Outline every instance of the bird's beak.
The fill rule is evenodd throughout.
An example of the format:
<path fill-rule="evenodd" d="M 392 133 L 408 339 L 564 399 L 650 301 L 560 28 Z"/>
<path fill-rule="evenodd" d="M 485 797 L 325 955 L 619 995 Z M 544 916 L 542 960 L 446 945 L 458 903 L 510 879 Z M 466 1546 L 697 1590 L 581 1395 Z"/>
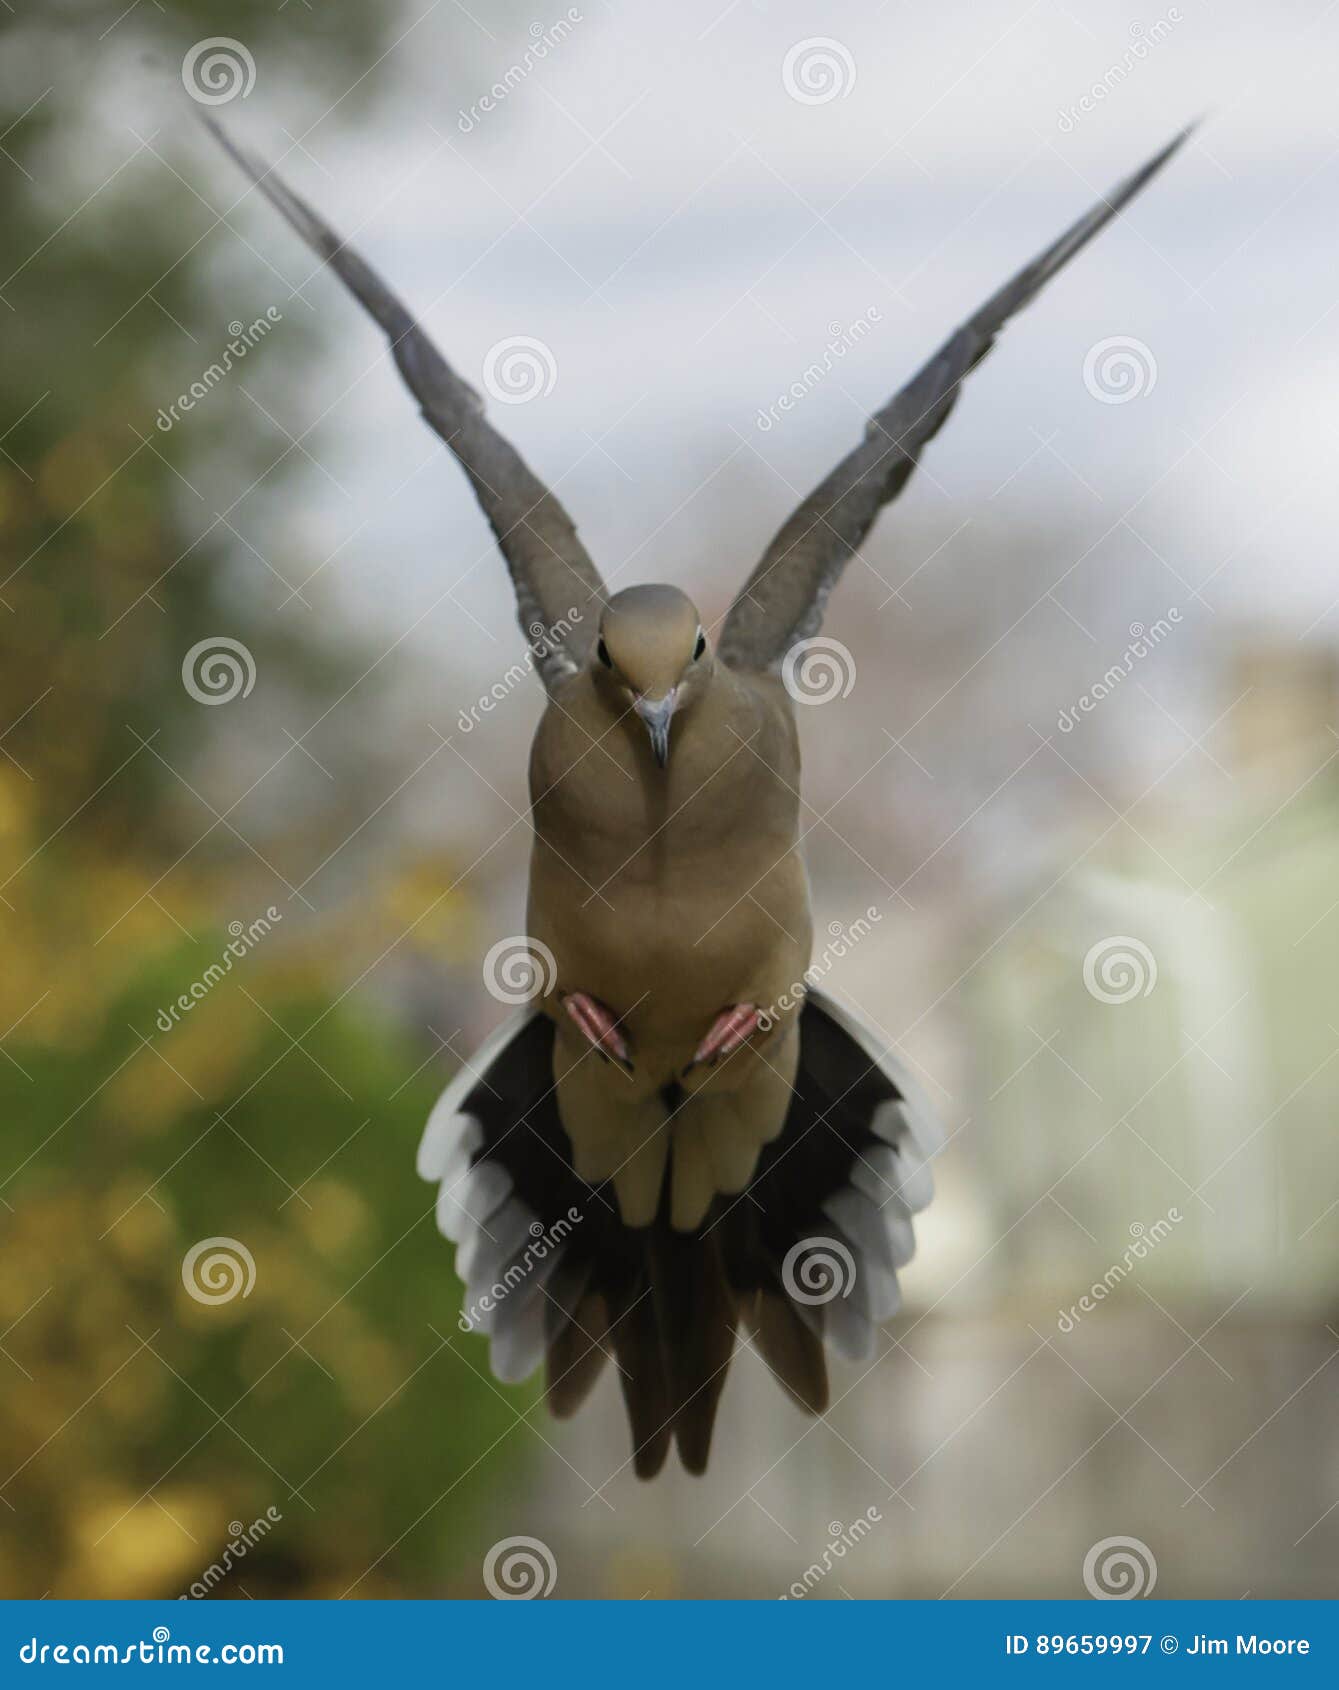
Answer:
<path fill-rule="evenodd" d="M 634 708 L 646 726 L 657 763 L 662 768 L 666 767 L 669 756 L 669 730 L 677 702 L 677 688 L 671 688 L 663 698 L 653 700 L 642 696 L 635 701 Z"/>

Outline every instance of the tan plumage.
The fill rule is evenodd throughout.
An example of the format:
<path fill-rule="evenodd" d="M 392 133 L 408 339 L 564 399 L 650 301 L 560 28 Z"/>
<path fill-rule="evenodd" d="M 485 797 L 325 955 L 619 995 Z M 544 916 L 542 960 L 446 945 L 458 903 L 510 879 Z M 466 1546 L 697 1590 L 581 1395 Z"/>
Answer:
<path fill-rule="evenodd" d="M 527 931 L 557 962 L 542 1000 L 500 1029 L 447 1089 L 424 1134 L 419 1171 L 439 1185 L 438 1224 L 453 1240 L 500 1378 L 523 1378 L 544 1359 L 552 1412 L 573 1413 L 613 1352 L 632 1429 L 636 1472 L 655 1474 L 673 1442 L 690 1472 L 705 1469 L 719 1396 L 740 1326 L 801 1409 L 820 1414 L 828 1402 L 824 1343 L 851 1357 L 870 1353 L 876 1328 L 898 1305 L 897 1272 L 912 1253 L 911 1215 L 929 1200 L 934 1124 L 914 1082 L 874 1033 L 824 994 L 796 992 L 811 958 L 808 883 L 798 852 L 800 759 L 792 705 L 778 670 L 795 643 L 817 632 L 828 594 L 882 507 L 898 493 L 1002 326 L 1128 202 L 1185 140 L 1181 134 L 989 299 L 870 422 L 864 438 L 783 525 L 729 611 L 715 651 L 690 600 L 672 585 L 639 586 L 609 595 L 562 507 L 484 417 L 478 395 L 451 370 L 400 301 L 269 168 L 245 156 L 207 116 L 209 129 L 388 333 L 397 365 L 430 423 L 460 461 L 498 537 L 549 699 L 529 762 L 534 835 Z M 833 1297 L 809 1295 L 804 1252 L 850 1267 L 849 1282 Z"/>
<path fill-rule="evenodd" d="M 709 649 L 692 658 L 700 626 L 695 609 L 675 588 L 638 588 L 614 596 L 601 625 L 612 668 L 597 661 L 558 688 L 538 730 L 530 762 L 534 830 L 528 932 L 557 958 L 557 978 L 545 1005 L 555 1019 L 558 1101 L 580 1175 L 591 1183 L 612 1178 L 626 1222 L 645 1226 L 655 1217 L 667 1156 L 671 1163 L 671 1215 L 676 1228 L 696 1228 L 717 1192 L 738 1193 L 749 1181 L 759 1148 L 782 1129 L 796 1060 L 793 1014 L 713 1068 L 691 1069 L 694 1053 L 717 1012 L 731 1003 L 774 1004 L 801 977 L 811 954 L 806 876 L 794 848 L 798 827 L 798 749 L 790 701 L 774 676 L 739 674 L 716 664 Z M 589 1060 L 590 1046 L 560 1006 L 563 996 L 577 988 L 622 1013 L 621 1027 L 635 1055 L 632 1066 Z M 662 695 L 677 684 L 681 690 L 671 729 L 671 755 L 662 771 L 628 694 Z M 666 1101 L 671 1085 L 684 1095 Z"/>

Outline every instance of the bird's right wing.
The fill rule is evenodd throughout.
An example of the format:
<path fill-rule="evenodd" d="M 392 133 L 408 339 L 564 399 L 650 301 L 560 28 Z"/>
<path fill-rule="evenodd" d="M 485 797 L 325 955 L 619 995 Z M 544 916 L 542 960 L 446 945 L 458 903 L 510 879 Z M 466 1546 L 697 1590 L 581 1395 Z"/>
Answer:
<path fill-rule="evenodd" d="M 920 449 L 939 431 L 953 407 L 963 380 L 989 352 L 1003 326 L 1121 210 L 1177 151 L 1191 131 L 1187 129 L 1113 190 L 987 300 L 869 422 L 862 440 L 797 508 L 777 533 L 728 612 L 719 644 L 720 655 L 735 667 L 765 669 L 779 664 L 792 645 L 817 633 L 829 594 L 848 560 L 862 542 L 883 506 L 895 498 L 915 470 Z"/>
<path fill-rule="evenodd" d="M 200 114 L 207 128 L 315 253 L 322 258 L 386 332 L 396 364 L 428 423 L 458 459 L 492 528 L 513 580 L 520 622 L 547 690 L 577 671 L 595 637 L 599 606 L 605 596 L 604 584 L 560 501 L 532 472 L 514 448 L 486 419 L 479 394 L 449 366 L 402 302 L 349 246 L 262 161 L 241 150 L 211 116 Z"/>

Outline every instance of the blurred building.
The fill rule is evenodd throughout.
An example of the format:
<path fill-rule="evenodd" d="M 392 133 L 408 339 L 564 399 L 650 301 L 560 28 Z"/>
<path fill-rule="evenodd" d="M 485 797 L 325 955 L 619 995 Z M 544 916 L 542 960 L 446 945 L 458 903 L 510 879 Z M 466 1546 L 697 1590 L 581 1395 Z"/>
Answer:
<path fill-rule="evenodd" d="M 563 1459 L 549 1465 L 538 1521 L 564 1543 L 568 1577 L 584 1594 L 781 1595 L 818 1565 L 805 1597 L 1084 1595 L 1084 1556 L 1106 1537 L 1135 1536 L 1157 1568 L 1158 1595 L 1331 1595 L 1339 1573 L 1339 1338 L 1335 1291 L 1339 1276 L 1339 1012 L 1332 965 L 1339 904 L 1339 742 L 1334 738 L 1335 657 L 1296 645 L 1246 641 L 1224 667 L 1224 702 L 1237 701 L 1206 749 L 1217 764 L 1141 839 L 1119 826 L 1094 850 L 1060 838 L 1042 876 L 977 910 L 960 963 L 969 969 L 954 1016 L 923 1044 L 957 1091 L 951 1045 L 967 1060 L 961 1095 L 944 1104 L 952 1135 L 937 1167 L 939 1197 L 918 1223 L 919 1256 L 906 1276 L 907 1304 L 873 1366 L 834 1368 L 834 1406 L 824 1422 L 809 1422 L 781 1399 L 755 1355 L 739 1353 L 722 1408 L 713 1484 L 668 1475 L 649 1488 L 630 1478 L 614 1381 L 603 1383 L 591 1419 L 551 1431 Z M 855 995 L 896 1022 L 877 983 L 919 966 L 900 937 L 898 955 L 861 958 Z M 877 1523 L 853 1545 L 849 1528 L 874 1509 Z M 952 932 L 942 914 L 922 948 Z"/>
<path fill-rule="evenodd" d="M 1210 749 L 1220 769 L 1211 806 L 1173 814 L 1142 838 L 1121 827 L 1070 872 L 1017 898 L 1029 912 L 977 973 L 971 996 L 980 1111 L 990 1124 L 973 1142 L 994 1224 L 1004 1232 L 1024 1206 L 1051 1190 L 1043 1222 L 1016 1230 L 1007 1244 L 1020 1290 L 1057 1295 L 1082 1278 L 1098 1233 L 1150 1225 L 1175 1204 L 1185 1219 L 1140 1269 L 1140 1281 L 1160 1294 L 1230 1298 L 1248 1289 L 1253 1299 L 1323 1314 L 1339 1281 L 1339 1207 L 1322 1216 L 1320 1173 L 1334 1175 L 1339 1098 L 1339 1000 L 1333 961 L 1339 926 L 1338 665 L 1333 654 L 1290 642 L 1243 645 L 1231 665 L 1225 693 L 1235 703 Z"/>

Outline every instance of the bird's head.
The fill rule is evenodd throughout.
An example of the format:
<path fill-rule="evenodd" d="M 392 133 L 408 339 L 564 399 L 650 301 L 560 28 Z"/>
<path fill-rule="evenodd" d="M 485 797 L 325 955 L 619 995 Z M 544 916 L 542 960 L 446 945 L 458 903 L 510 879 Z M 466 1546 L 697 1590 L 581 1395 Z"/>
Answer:
<path fill-rule="evenodd" d="M 712 656 L 697 609 L 685 594 L 670 585 L 645 585 L 626 589 L 610 598 L 600 619 L 599 636 L 590 660 L 597 685 L 621 711 L 630 705 L 644 722 L 657 763 L 663 768 L 668 762 L 671 719 L 695 700 L 711 674 Z"/>

